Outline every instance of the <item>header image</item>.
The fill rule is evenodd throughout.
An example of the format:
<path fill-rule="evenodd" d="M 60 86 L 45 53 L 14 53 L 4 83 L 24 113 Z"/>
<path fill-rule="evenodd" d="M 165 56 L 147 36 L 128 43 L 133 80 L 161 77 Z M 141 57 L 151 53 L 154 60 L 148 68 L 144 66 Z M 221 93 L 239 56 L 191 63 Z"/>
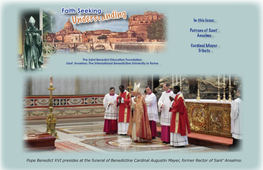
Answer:
<path fill-rule="evenodd" d="M 100 10 L 100 13 L 89 14 L 83 13 L 79 13 L 76 15 L 78 9 L 70 8 L 71 9 L 63 8 L 59 11 L 53 11 L 53 18 L 57 21 L 52 30 L 44 33 L 44 44 L 49 45 L 53 44 L 54 47 L 57 52 L 88 52 L 86 53 L 95 52 L 130 52 L 134 53 L 155 52 L 161 52 L 165 50 L 166 36 L 166 30 L 165 15 L 157 11 L 146 11 L 143 13 L 134 14 L 134 11 L 121 11 L 106 9 L 106 13 L 103 9 L 88 9 L 88 11 Z M 132 15 L 128 14 L 132 13 Z"/>
<path fill-rule="evenodd" d="M 83 15 L 77 15 L 65 13 L 66 9 L 62 10 L 51 10 L 43 9 L 32 11 L 21 11 L 19 34 L 19 59 L 18 57 L 19 68 L 25 71 L 39 71 L 47 68 L 48 58 L 54 54 L 60 53 L 64 54 L 73 53 L 90 54 L 91 52 L 116 53 L 157 53 L 165 51 L 166 41 L 166 29 L 165 14 L 155 11 L 147 11 L 129 16 L 130 11 L 118 11 L 114 10 L 108 13 L 104 13 Z"/>

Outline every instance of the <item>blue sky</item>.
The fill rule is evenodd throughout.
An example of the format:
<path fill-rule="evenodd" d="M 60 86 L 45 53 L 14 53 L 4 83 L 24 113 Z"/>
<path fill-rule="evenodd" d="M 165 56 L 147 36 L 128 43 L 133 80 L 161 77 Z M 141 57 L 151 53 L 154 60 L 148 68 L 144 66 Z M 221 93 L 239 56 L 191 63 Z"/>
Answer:
<path fill-rule="evenodd" d="M 121 19 L 110 20 L 106 21 L 100 21 L 89 23 L 73 24 L 74 27 L 83 32 L 85 31 L 103 29 L 108 29 L 112 31 L 120 32 L 124 32 L 128 30 L 128 18 L 125 20 L 121 18 Z M 47 10 L 43 9 L 46 11 L 49 11 L 53 13 L 55 17 L 55 25 L 52 29 L 52 33 L 53 31 L 54 33 L 60 31 L 64 26 L 68 19 L 73 23 L 71 17 L 77 15 L 77 17 L 81 17 L 84 15 L 76 14 L 72 15 L 66 14 L 61 14 L 61 11 Z M 146 8 L 144 9 L 140 8 L 142 9 L 132 10 L 124 10 L 126 9 L 121 10 L 117 10 L 117 12 L 126 11 L 127 15 L 127 17 L 131 17 L 129 16 L 137 14 L 142 15 L 146 10 Z M 110 13 L 116 9 L 102 9 L 103 13 Z M 162 11 L 158 11 L 156 12 L 163 13 L 163 11 Z M 147 10 L 151 11 L 151 9 L 147 9 Z"/>

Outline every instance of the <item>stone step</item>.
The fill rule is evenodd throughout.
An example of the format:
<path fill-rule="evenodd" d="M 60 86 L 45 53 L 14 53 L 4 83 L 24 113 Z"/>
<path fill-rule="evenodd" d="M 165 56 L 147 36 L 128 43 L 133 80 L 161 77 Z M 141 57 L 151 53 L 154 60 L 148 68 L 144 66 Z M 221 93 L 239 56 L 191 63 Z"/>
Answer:
<path fill-rule="evenodd" d="M 212 148 L 225 150 L 229 150 L 229 146 L 232 145 L 233 141 L 233 139 L 231 138 L 222 137 L 210 135 L 203 134 L 191 132 L 191 133 L 186 136 L 188 136 L 188 140 L 190 144 L 198 145 L 203 146 L 204 146 Z M 161 135 L 161 127 L 157 127 L 157 134 L 159 138 Z"/>

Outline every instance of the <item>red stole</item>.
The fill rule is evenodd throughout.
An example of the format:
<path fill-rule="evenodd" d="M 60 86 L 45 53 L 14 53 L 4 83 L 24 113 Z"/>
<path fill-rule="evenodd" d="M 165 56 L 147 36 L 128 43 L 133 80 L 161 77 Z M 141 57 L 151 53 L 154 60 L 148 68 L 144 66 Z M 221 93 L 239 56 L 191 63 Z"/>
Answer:
<path fill-rule="evenodd" d="M 170 132 L 174 133 L 178 133 L 182 135 L 180 136 L 184 136 L 190 133 L 191 133 L 190 128 L 187 111 L 184 101 L 183 95 L 181 94 L 177 95 L 176 96 L 173 103 L 171 111 L 172 113 L 171 124 L 170 128 Z"/>
<path fill-rule="evenodd" d="M 120 122 L 129 123 L 130 113 L 130 103 L 129 98 L 130 100 L 131 96 L 126 90 L 126 92 L 120 93 L 120 94 L 117 98 L 117 105 L 120 97 L 124 98 L 124 103 L 120 103 L 119 105 L 119 109 L 118 122 Z"/>

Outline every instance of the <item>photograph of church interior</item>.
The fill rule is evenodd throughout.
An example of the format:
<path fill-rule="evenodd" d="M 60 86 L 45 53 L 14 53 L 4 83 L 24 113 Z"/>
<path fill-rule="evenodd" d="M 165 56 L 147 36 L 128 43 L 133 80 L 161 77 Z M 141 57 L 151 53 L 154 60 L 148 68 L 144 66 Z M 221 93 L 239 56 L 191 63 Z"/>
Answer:
<path fill-rule="evenodd" d="M 241 78 L 236 75 L 178 75 L 147 75 L 91 76 L 28 76 L 25 80 L 23 86 L 23 103 L 24 129 L 23 140 L 26 151 L 39 150 L 52 153 L 73 152 L 95 152 L 99 153 L 114 152 L 131 152 L 166 153 L 227 152 L 231 150 L 234 141 L 240 141 L 238 124 L 234 115 L 240 111 L 239 107 L 241 99 Z"/>

